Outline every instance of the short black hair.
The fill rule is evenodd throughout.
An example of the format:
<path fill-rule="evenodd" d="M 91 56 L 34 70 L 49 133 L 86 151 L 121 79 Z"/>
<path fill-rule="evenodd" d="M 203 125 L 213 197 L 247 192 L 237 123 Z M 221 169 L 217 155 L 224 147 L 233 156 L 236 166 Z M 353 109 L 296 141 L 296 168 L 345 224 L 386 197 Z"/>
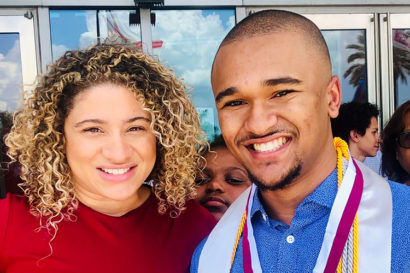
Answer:
<path fill-rule="evenodd" d="M 221 43 L 220 47 L 231 42 L 254 36 L 267 34 L 284 31 L 290 31 L 303 33 L 312 46 L 318 50 L 330 63 L 330 57 L 328 48 L 325 40 L 319 28 L 309 19 L 299 14 L 288 11 L 270 9 L 272 10 L 265 10 L 256 12 L 251 14 L 234 26 Z"/>
<path fill-rule="evenodd" d="M 354 130 L 361 136 L 365 135 L 367 129 L 370 125 L 372 116 L 376 118 L 380 115 L 376 105 L 366 102 L 350 102 L 342 104 L 340 108 L 338 117 L 331 119 L 332 132 L 334 137 L 339 137 L 348 143 L 350 136 L 350 131 Z"/>

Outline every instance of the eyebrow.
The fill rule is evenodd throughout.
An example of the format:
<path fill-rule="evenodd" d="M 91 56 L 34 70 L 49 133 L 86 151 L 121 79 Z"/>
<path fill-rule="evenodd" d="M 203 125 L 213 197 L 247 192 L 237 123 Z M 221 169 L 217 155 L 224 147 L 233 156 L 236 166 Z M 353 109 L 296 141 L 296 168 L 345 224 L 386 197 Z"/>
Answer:
<path fill-rule="evenodd" d="M 298 84 L 302 82 L 301 80 L 294 78 L 289 77 L 285 77 L 283 78 L 271 79 L 263 81 L 263 86 L 274 86 L 282 84 Z"/>
<path fill-rule="evenodd" d="M 302 81 L 298 79 L 290 77 L 282 77 L 284 78 L 270 79 L 263 81 L 262 86 L 274 86 L 282 84 L 300 84 Z M 215 98 L 216 103 L 217 103 L 225 97 L 228 96 L 233 95 L 237 93 L 237 89 L 233 87 L 230 87 L 219 93 Z"/>
<path fill-rule="evenodd" d="M 98 119 L 85 119 L 87 120 L 83 120 L 75 124 L 74 127 L 78 127 L 85 123 L 89 123 L 104 124 L 105 122 L 104 120 Z M 147 122 L 151 122 L 152 121 L 148 118 L 140 116 L 139 116 L 128 119 L 128 120 L 124 121 L 127 123 L 131 123 L 137 120 L 142 120 Z"/>
<path fill-rule="evenodd" d="M 223 98 L 227 96 L 229 96 L 235 94 L 237 92 L 236 88 L 231 87 L 229 88 L 228 88 L 218 94 L 215 99 L 216 103 L 217 103 Z"/>
<path fill-rule="evenodd" d="M 231 171 L 238 170 L 245 173 L 246 175 L 247 173 L 243 168 L 232 166 L 231 166 L 226 169 L 229 171 Z"/>

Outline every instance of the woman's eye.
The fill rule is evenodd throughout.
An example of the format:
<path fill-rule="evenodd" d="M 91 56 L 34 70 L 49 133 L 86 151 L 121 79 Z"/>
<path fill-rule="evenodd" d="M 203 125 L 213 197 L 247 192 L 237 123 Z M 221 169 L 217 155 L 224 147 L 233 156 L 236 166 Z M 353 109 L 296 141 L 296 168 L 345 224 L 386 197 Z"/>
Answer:
<path fill-rule="evenodd" d="M 145 130 L 145 128 L 141 126 L 134 126 L 130 128 L 129 131 L 140 131 Z"/>
<path fill-rule="evenodd" d="M 95 127 L 90 127 L 92 128 L 87 128 L 83 130 L 84 132 L 97 133 L 102 131 L 100 129 Z"/>

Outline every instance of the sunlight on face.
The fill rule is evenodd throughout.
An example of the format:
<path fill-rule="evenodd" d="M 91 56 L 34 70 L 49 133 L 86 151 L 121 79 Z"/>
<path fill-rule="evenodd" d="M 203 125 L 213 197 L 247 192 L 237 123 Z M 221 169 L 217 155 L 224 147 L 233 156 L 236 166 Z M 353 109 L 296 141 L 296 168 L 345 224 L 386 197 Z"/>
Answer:
<path fill-rule="evenodd" d="M 257 36 L 231 42 L 221 47 L 215 59 L 212 75 L 212 86 L 216 102 L 221 130 L 227 145 L 234 155 L 264 187 L 274 187 L 279 185 L 302 165 L 300 174 L 324 179 L 330 170 L 334 168 L 335 161 L 329 117 L 337 115 L 341 97 L 339 79 L 331 76 L 331 71 L 321 56 L 313 50 L 306 51 L 306 41 L 303 35 L 291 32 L 281 32 Z M 314 167 L 321 165 L 320 169 Z"/>
<path fill-rule="evenodd" d="M 144 110 L 132 92 L 124 87 L 108 83 L 104 83 L 87 89 L 78 94 L 74 99 L 72 108 L 65 121 L 64 128 L 64 134 L 66 142 L 66 151 L 68 163 L 71 170 L 71 180 L 74 185 L 75 191 L 80 201 L 86 204 L 93 204 L 97 201 L 117 201 L 121 202 L 137 198 L 137 192 L 154 167 L 156 156 L 156 139 L 150 128 L 151 119 L 149 113 Z"/>

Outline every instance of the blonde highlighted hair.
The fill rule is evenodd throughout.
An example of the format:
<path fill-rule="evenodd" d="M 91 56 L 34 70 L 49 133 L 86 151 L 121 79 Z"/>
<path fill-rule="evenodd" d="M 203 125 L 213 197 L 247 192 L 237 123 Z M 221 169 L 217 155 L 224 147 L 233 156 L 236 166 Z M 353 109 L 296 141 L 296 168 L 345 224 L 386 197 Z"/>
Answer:
<path fill-rule="evenodd" d="M 31 212 L 48 220 L 44 225 L 57 231 L 57 224 L 64 219 L 75 217 L 75 211 L 78 205 L 70 178 L 70 170 L 65 153 L 64 122 L 72 107 L 74 97 L 87 88 L 108 82 L 126 87 L 134 93 L 137 99 L 150 114 L 152 119 L 151 127 L 157 139 L 157 156 L 154 168 L 149 176 L 153 181 L 154 186 L 153 190 L 159 202 L 159 213 L 168 212 L 173 216 L 177 216 L 184 208 L 186 200 L 194 197 L 195 193 L 194 174 L 203 159 L 199 153 L 207 146 L 205 136 L 200 127 L 198 114 L 185 92 L 185 86 L 167 69 L 157 61 L 129 46 L 117 45 L 98 45 L 85 50 L 69 51 L 54 64 L 49 67 L 49 72 L 41 77 L 34 91 L 26 99 L 23 107 L 16 112 L 12 129 L 4 141 L 9 148 L 8 153 L 12 160 L 20 162 L 21 168 L 22 187 L 31 207 Z"/>

